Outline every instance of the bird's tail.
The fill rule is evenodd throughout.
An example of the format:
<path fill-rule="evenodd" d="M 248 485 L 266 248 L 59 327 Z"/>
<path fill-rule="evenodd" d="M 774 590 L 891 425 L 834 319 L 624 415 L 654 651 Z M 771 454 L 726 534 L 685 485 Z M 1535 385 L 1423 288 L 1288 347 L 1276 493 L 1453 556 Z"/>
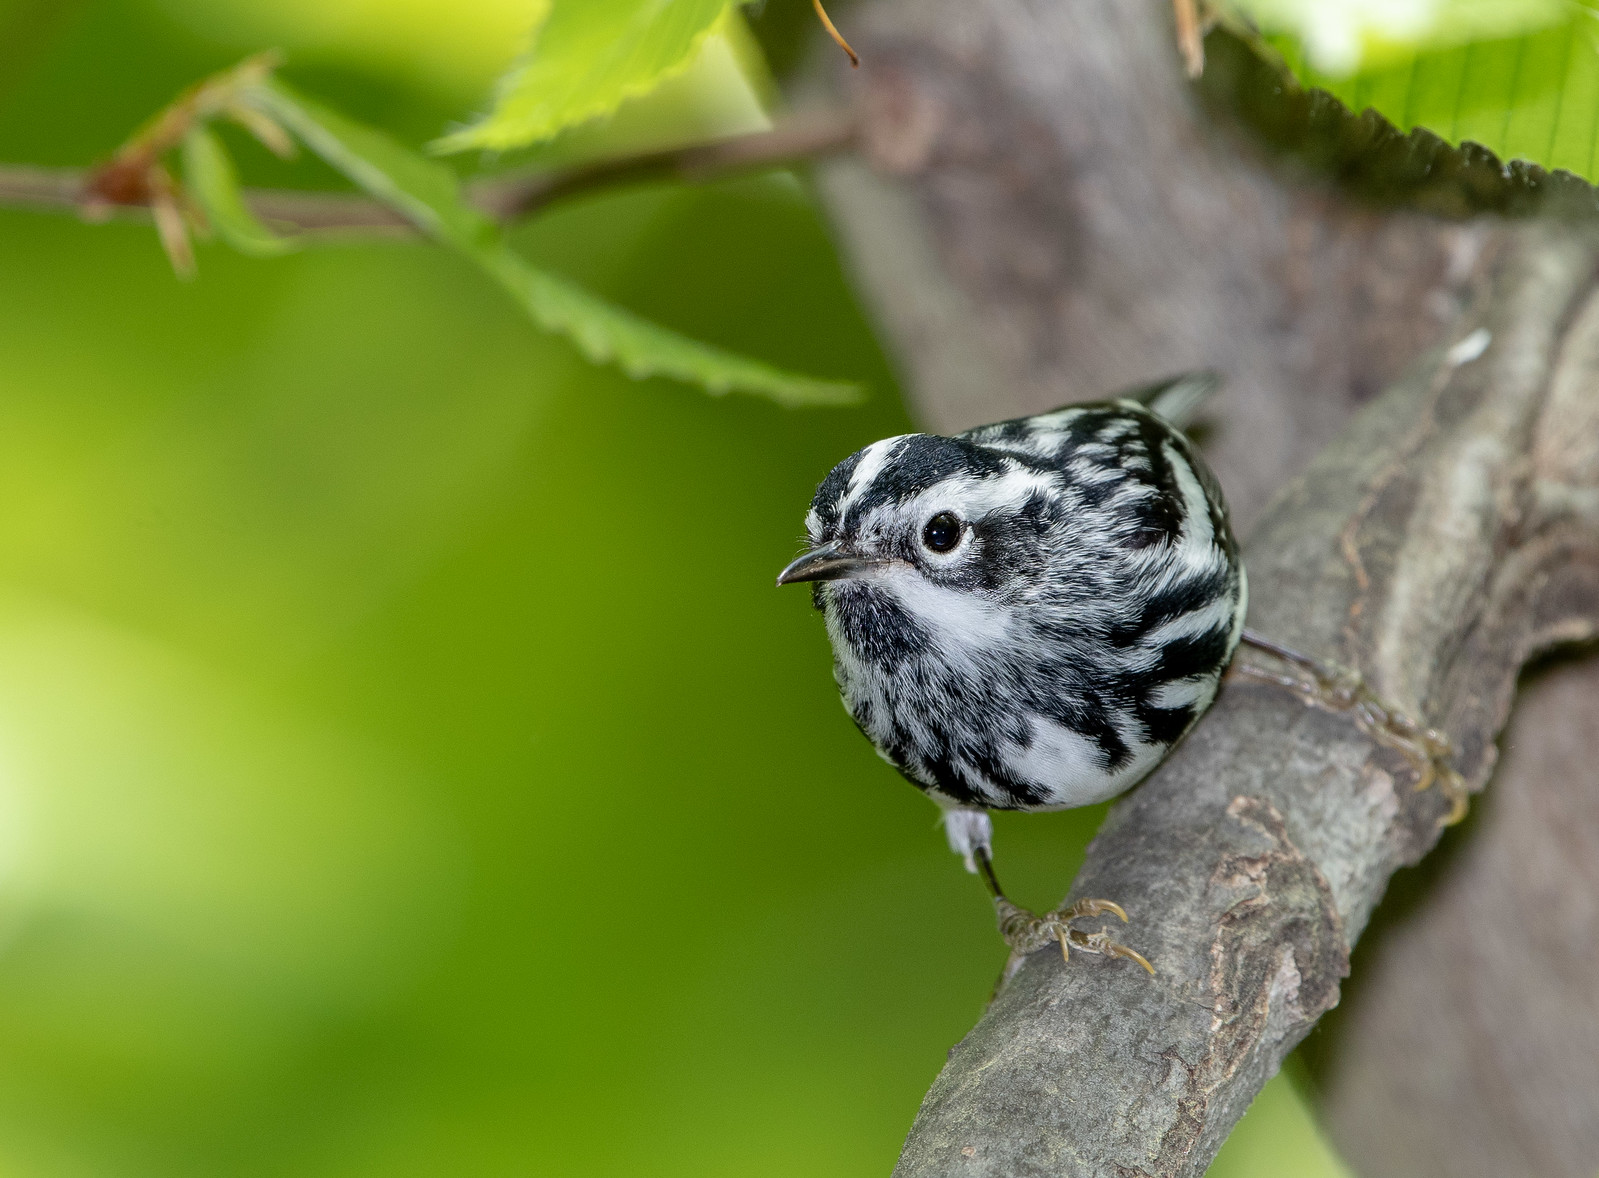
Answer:
<path fill-rule="evenodd" d="M 1186 429 L 1193 421 L 1204 402 L 1221 387 L 1222 381 L 1220 374 L 1210 370 L 1201 370 L 1126 390 L 1117 398 L 1135 401 L 1179 429 Z"/>

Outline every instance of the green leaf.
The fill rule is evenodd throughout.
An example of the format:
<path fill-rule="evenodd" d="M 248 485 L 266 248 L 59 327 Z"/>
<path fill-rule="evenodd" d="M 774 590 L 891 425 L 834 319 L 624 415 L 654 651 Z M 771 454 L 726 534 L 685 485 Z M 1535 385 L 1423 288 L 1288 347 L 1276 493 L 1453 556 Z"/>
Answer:
<path fill-rule="evenodd" d="M 190 129 L 185 136 L 182 147 L 185 186 L 199 203 L 214 231 L 228 244 L 242 253 L 254 257 L 280 256 L 299 248 L 299 242 L 274 234 L 259 221 L 243 200 L 234 164 L 217 136 L 203 125 Z"/>
<path fill-rule="evenodd" d="M 698 384 L 714 394 L 737 389 L 792 406 L 845 404 L 859 399 L 860 389 L 853 384 L 808 378 L 690 339 L 611 304 L 572 283 L 531 266 L 508 246 L 496 223 L 466 202 L 454 175 L 445 165 L 416 154 L 382 133 L 300 96 L 274 79 L 252 90 L 249 100 L 300 138 L 308 148 L 373 196 L 394 208 L 427 234 L 470 258 L 509 292 L 540 328 L 567 336 L 591 361 L 616 363 L 634 378 L 663 375 Z"/>
<path fill-rule="evenodd" d="M 482 262 L 542 328 L 568 336 L 592 362 L 615 362 L 633 378 L 662 375 L 697 384 L 715 395 L 734 389 L 760 393 L 781 404 L 794 407 L 853 404 L 860 399 L 860 388 L 852 383 L 820 380 L 785 372 L 770 365 L 695 341 L 608 303 L 575 284 L 530 265 L 504 245 Z"/>
<path fill-rule="evenodd" d="M 413 152 L 384 133 L 351 119 L 294 91 L 279 80 L 271 79 L 250 91 L 248 100 L 297 136 L 313 152 L 375 198 L 392 207 L 429 236 L 469 252 L 498 238 L 498 228 L 491 219 L 464 201 L 458 181 L 448 167 Z"/>
<path fill-rule="evenodd" d="M 706 37 L 738 0 L 555 0 L 542 27 L 535 32 L 532 46 L 499 82 L 494 110 L 480 122 L 440 140 L 434 148 L 446 152 L 474 149 L 506 150 L 546 140 L 568 127 L 614 112 L 626 99 L 644 94 L 689 67 Z"/>
<path fill-rule="evenodd" d="M 1255 2 L 1238 6 L 1258 22 L 1301 84 L 1327 91 L 1354 111 L 1371 108 L 1404 133 L 1420 126 L 1452 144 L 1477 142 L 1505 161 L 1523 160 L 1548 170 L 1563 169 L 1592 182 L 1599 179 L 1599 24 L 1594 9 L 1578 4 L 1555 4 L 1545 0 L 1450 0 L 1437 6 L 1432 23 L 1406 30 L 1393 27 L 1376 31 L 1359 19 L 1377 10 L 1345 0 L 1315 0 L 1315 18 L 1291 19 L 1306 0 Z"/>

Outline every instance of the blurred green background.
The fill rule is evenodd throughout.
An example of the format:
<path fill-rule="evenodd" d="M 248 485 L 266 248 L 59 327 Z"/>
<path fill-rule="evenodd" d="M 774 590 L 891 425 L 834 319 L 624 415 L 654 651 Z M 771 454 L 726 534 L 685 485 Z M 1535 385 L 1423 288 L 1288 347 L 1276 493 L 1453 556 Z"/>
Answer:
<path fill-rule="evenodd" d="M 816 482 L 840 456 L 911 424 L 805 189 L 776 176 L 701 189 L 643 188 L 562 206 L 518 234 L 528 255 L 670 325 L 803 371 L 862 380 L 873 394 L 859 410 L 796 412 L 588 366 L 561 341 L 542 336 L 464 262 L 405 242 L 347 244 L 265 263 L 202 247 L 198 282 L 176 282 L 148 227 L 0 212 L 0 1175 L 884 1175 L 944 1054 L 978 1016 L 1004 956 L 983 891 L 944 848 L 932 808 L 871 753 L 836 702 L 824 632 L 804 593 L 773 590 Z M 0 161 L 79 166 L 100 158 L 182 86 L 267 44 L 289 49 L 291 79 L 419 145 L 480 106 L 527 22 L 527 0 L 0 0 Z M 1291 1085 L 1278 1080 L 1255 1106 L 1212 1174 L 1338 1174 Z M 1005 877 L 1025 902 L 1056 901 L 1103 810 L 999 821 Z M 762 79 L 728 80 L 726 61 L 640 111 L 624 111 L 615 135 L 682 134 L 749 123 Z M 331 184 L 325 173 L 253 154 L 247 179 Z M 778 39 L 811 31 L 773 0 L 756 27 Z"/>

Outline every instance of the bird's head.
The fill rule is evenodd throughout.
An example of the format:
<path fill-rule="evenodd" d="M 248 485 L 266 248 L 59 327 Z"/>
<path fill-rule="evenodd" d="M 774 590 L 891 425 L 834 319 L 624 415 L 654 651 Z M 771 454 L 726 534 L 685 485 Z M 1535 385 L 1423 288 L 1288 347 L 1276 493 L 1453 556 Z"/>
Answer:
<path fill-rule="evenodd" d="M 1044 539 L 1060 508 L 1059 494 L 1049 475 L 994 447 L 968 440 L 913 433 L 876 442 L 839 463 L 820 486 L 805 520 L 810 548 L 779 574 L 778 583 L 815 582 L 818 605 L 874 590 L 892 595 L 913 614 L 931 621 L 967 614 L 974 596 L 994 607 L 1026 589 L 1048 557 Z"/>

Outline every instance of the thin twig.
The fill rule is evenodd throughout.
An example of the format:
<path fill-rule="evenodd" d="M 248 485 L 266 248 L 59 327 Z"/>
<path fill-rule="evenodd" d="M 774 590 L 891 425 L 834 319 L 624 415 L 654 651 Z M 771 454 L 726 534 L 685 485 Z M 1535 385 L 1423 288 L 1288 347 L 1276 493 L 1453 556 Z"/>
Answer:
<path fill-rule="evenodd" d="M 49 168 L 26 165 L 2 165 L 0 169 L 0 206 L 52 210 L 76 210 L 82 201 L 86 170 L 73 168 Z"/>
<path fill-rule="evenodd" d="M 562 199 L 600 189 L 644 182 L 666 180 L 699 183 L 743 173 L 776 167 L 846 150 L 855 139 L 855 122 L 845 113 L 827 112 L 793 117 L 770 130 L 717 141 L 590 162 L 560 171 L 529 172 L 477 183 L 470 189 L 473 202 L 500 220 L 511 221 L 528 215 Z"/>
<path fill-rule="evenodd" d="M 652 151 L 581 164 L 565 169 L 521 174 L 479 181 L 468 187 L 469 200 L 497 219 L 508 222 L 524 218 L 566 198 L 631 184 L 665 180 L 699 183 L 792 164 L 848 149 L 855 137 L 854 121 L 840 112 L 795 117 L 766 131 L 664 151 Z M 246 200 L 258 216 L 284 230 L 337 235 L 404 235 L 414 231 L 400 215 L 378 202 L 359 197 L 285 189 L 245 189 Z M 85 207 L 86 185 L 94 173 L 87 169 L 0 165 L 0 207 L 82 213 Z M 109 205 L 99 201 L 93 210 L 95 219 L 131 217 L 148 222 L 151 215 L 147 203 Z"/>
<path fill-rule="evenodd" d="M 847 55 L 853 68 L 858 68 L 860 64 L 859 56 L 842 35 L 831 20 L 820 0 L 813 0 L 814 10 L 827 33 L 839 48 Z"/>

